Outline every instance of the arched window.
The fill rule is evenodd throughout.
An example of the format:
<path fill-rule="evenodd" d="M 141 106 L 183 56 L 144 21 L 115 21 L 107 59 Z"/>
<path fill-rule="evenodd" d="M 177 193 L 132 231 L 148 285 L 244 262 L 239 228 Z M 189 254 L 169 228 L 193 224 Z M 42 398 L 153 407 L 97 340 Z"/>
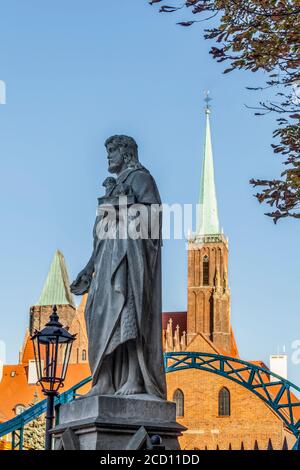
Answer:
<path fill-rule="evenodd" d="M 203 258 L 203 285 L 209 285 L 209 258 L 206 254 Z"/>
<path fill-rule="evenodd" d="M 82 361 L 86 361 L 87 357 L 86 350 L 82 350 Z"/>
<path fill-rule="evenodd" d="M 184 415 L 184 396 L 183 392 L 179 389 L 178 389 L 174 392 L 173 399 L 173 400 L 176 404 L 176 416 L 181 417 L 185 416 Z"/>
<path fill-rule="evenodd" d="M 230 416 L 230 394 L 229 390 L 225 387 L 223 387 L 219 392 L 219 416 Z"/>

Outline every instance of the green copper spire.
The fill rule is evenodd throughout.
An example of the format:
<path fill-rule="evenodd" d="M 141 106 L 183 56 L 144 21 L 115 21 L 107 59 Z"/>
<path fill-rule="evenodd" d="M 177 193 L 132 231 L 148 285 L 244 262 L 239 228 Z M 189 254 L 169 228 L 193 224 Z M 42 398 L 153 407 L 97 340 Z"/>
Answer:
<path fill-rule="evenodd" d="M 70 290 L 70 286 L 69 279 L 64 257 L 62 253 L 57 250 L 54 256 L 52 263 L 39 300 L 36 306 L 63 305 L 72 305 L 74 308 L 75 306 L 74 300 Z"/>
<path fill-rule="evenodd" d="M 218 213 L 216 193 L 214 173 L 213 155 L 212 148 L 210 126 L 210 110 L 209 103 L 210 99 L 207 92 L 207 96 L 205 100 L 207 104 L 205 112 L 206 116 L 206 126 L 203 163 L 200 192 L 199 209 L 199 221 L 197 235 L 207 235 L 220 234 L 220 227 Z"/>

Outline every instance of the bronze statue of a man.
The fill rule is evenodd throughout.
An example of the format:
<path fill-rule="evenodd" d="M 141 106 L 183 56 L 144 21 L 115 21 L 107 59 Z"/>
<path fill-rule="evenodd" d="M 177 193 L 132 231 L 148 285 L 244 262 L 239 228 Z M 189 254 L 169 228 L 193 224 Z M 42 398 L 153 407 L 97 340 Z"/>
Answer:
<path fill-rule="evenodd" d="M 123 395 L 148 394 L 162 399 L 166 399 L 166 387 L 162 353 L 161 290 L 161 217 L 159 216 L 158 236 L 153 237 L 150 223 L 144 228 L 149 236 L 137 237 L 118 237 L 121 222 L 120 207 L 116 202 L 120 200 L 120 196 L 126 196 L 128 206 L 134 203 L 143 206 L 149 214 L 153 205 L 160 207 L 161 201 L 155 181 L 147 169 L 142 166 L 138 159 L 138 146 L 133 138 L 121 135 L 110 137 L 105 143 L 108 155 L 109 172 L 116 174 L 116 178 L 107 178 L 104 183 L 106 190 L 105 196 L 99 199 L 98 212 L 94 229 L 94 246 L 93 253 L 86 267 L 81 272 L 71 286 L 72 293 L 79 295 L 89 292 L 85 311 L 85 315 L 89 344 L 89 360 L 93 378 L 92 395 Z M 104 226 L 107 222 L 107 208 L 110 203 L 117 213 L 114 237 L 105 236 Z"/>

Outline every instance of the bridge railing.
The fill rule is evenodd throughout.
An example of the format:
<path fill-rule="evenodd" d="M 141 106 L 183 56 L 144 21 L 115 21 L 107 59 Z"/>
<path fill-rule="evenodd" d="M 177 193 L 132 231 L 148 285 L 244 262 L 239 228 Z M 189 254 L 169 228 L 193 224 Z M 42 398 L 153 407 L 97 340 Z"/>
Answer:
<path fill-rule="evenodd" d="M 272 409 L 299 441 L 300 437 L 300 388 L 291 382 L 274 373 L 268 369 L 252 363 L 233 357 L 216 354 L 196 352 L 183 352 L 168 352 L 164 354 L 165 368 L 167 373 L 188 369 L 196 369 L 216 374 L 232 381 L 246 388 L 262 400 Z"/>
<path fill-rule="evenodd" d="M 46 412 L 47 402 L 46 398 L 40 402 L 34 405 L 19 415 L 8 421 L 0 424 L 0 438 L 7 435 L 12 434 L 12 449 L 18 448 L 21 450 L 23 446 L 23 439 L 24 427 L 29 423 L 37 418 Z M 91 377 L 88 377 L 72 387 L 55 398 L 55 405 L 56 407 L 63 404 L 68 403 L 72 401 L 79 395 L 78 392 L 79 390 L 91 381 Z"/>
<path fill-rule="evenodd" d="M 188 369 L 196 369 L 216 374 L 225 378 L 233 381 L 246 388 L 267 404 L 277 415 L 281 419 L 294 435 L 296 439 L 295 449 L 300 447 L 300 401 L 296 394 L 300 395 L 300 388 L 289 381 L 273 373 L 267 369 L 252 363 L 237 358 L 215 354 L 195 352 L 168 352 L 164 354 L 165 371 L 168 373 Z M 7 422 L 0 424 L 0 438 L 8 434 L 12 434 L 12 448 L 22 449 L 23 445 L 23 439 L 24 427 L 29 423 L 43 414 L 46 410 L 46 400 L 43 400 Z M 90 376 L 56 397 L 55 407 L 72 401 L 79 395 L 78 391 L 92 380 Z"/>

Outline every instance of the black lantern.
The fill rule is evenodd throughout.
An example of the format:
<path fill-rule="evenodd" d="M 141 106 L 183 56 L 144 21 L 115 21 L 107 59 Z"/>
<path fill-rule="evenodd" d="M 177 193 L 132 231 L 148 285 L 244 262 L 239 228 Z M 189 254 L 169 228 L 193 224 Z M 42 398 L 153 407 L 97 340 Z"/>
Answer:
<path fill-rule="evenodd" d="M 76 336 L 69 333 L 67 329 L 63 327 L 59 320 L 56 306 L 54 306 L 53 311 L 50 317 L 50 320 L 42 331 L 36 331 L 31 338 L 33 342 L 38 380 L 37 383 L 41 385 L 44 393 L 47 397 L 46 432 L 46 450 L 51 450 L 51 436 L 49 432 L 53 425 L 54 411 L 54 398 L 58 394 L 58 390 L 63 387 L 69 362 L 73 342 Z"/>

